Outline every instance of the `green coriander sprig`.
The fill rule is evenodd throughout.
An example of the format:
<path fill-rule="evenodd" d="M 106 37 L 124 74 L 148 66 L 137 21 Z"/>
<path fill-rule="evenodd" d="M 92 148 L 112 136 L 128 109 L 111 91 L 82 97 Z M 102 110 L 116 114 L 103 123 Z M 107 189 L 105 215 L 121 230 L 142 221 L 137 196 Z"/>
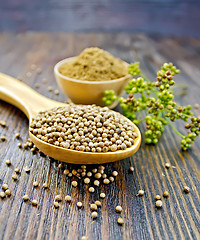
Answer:
<path fill-rule="evenodd" d="M 158 70 L 156 81 L 152 82 L 145 76 L 141 72 L 138 61 L 135 63 L 130 65 L 128 73 L 138 78 L 131 79 L 125 89 L 126 93 L 129 94 L 127 98 L 122 97 L 118 98 L 113 90 L 109 90 L 105 91 L 103 99 L 106 105 L 110 105 L 118 99 L 124 115 L 130 119 L 136 124 L 138 124 L 143 121 L 146 123 L 145 140 L 147 144 L 156 144 L 164 131 L 165 124 L 171 126 L 174 131 L 182 138 L 181 143 L 181 147 L 184 151 L 191 147 L 200 132 L 200 119 L 193 116 L 190 105 L 186 106 L 180 106 L 174 99 L 174 95 L 173 88 L 175 84 L 173 77 L 181 71 L 171 63 L 164 63 L 159 72 Z M 191 121 L 185 125 L 185 128 L 189 130 L 188 134 L 185 136 L 178 132 L 178 131 L 171 123 L 178 119 L 180 119 L 186 122 Z M 145 118 L 141 119 L 141 115 L 145 115 Z"/>

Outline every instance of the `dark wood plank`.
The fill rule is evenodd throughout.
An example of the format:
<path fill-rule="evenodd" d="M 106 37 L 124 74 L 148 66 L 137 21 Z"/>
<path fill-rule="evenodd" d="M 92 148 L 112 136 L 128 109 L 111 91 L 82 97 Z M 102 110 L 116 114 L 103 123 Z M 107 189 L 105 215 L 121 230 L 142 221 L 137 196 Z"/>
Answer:
<path fill-rule="evenodd" d="M 63 175 L 64 168 L 74 168 L 69 164 L 65 164 L 63 169 L 58 168 L 59 162 L 46 156 L 42 156 L 38 153 L 34 154 L 27 150 L 19 149 L 16 143 L 26 141 L 28 137 L 28 121 L 23 113 L 7 103 L 0 101 L 0 120 L 4 120 L 8 123 L 6 128 L 0 127 L 0 136 L 5 135 L 7 139 L 5 142 L 0 142 L 0 186 L 7 182 L 12 193 L 10 198 L 0 199 L 0 239 L 81 239 L 81 236 L 86 235 L 91 239 L 200 239 L 200 184 L 199 139 L 188 152 L 182 152 L 179 147 L 180 138 L 175 135 L 172 130 L 168 127 L 157 146 L 147 146 L 143 143 L 137 154 L 129 158 L 116 163 L 106 164 L 106 171 L 110 172 L 114 169 L 118 170 L 119 174 L 114 183 L 97 188 L 95 193 L 89 194 L 88 187 L 79 182 L 78 188 L 71 188 L 71 179 Z M 40 87 L 37 91 L 48 97 L 60 101 L 65 101 L 66 97 L 61 93 L 57 96 L 52 92 L 47 92 L 47 88 L 50 84 L 54 89 L 58 88 L 53 75 L 53 67 L 56 62 L 66 57 L 76 55 L 86 47 L 91 46 L 98 46 L 129 62 L 140 61 L 141 67 L 149 78 L 154 78 L 157 71 L 164 61 L 171 61 L 181 69 L 181 73 L 176 82 L 186 84 L 189 88 L 187 97 L 177 98 L 183 104 L 194 104 L 199 102 L 199 84 L 200 72 L 198 68 L 200 61 L 200 41 L 192 38 L 168 38 L 138 34 L 117 33 L 109 34 L 90 34 L 82 33 L 78 34 L 56 33 L 28 33 L 24 34 L 0 34 L 0 71 L 21 78 L 27 84 L 36 89 L 34 84 L 39 83 Z M 101 191 L 106 192 L 106 197 L 102 202 L 102 207 L 96 221 L 92 221 L 90 214 L 89 203 L 98 199 Z M 163 201 L 163 208 L 159 210 L 155 208 L 155 202 L 154 198 L 156 194 L 161 194 L 165 190 L 169 190 L 170 198 Z M 54 209 L 53 201 L 56 194 L 60 194 L 64 197 L 67 193 L 72 195 L 72 203 L 61 202 L 59 209 Z M 115 213 L 115 207 L 119 203 L 124 208 L 121 215 L 125 221 L 124 226 L 120 227 L 116 222 L 119 214 Z M 21 197 L 27 193 L 31 199 L 36 198 L 39 203 L 37 208 L 32 207 L 30 203 L 24 203 Z M 16 183 L 11 178 L 16 166 L 22 170 Z M 41 74 L 37 74 L 29 68 L 33 63 L 42 69 Z M 188 185 L 191 189 L 191 193 L 186 195 L 183 191 L 183 185 Z M 144 189 L 146 194 L 142 198 L 136 196 L 139 189 Z M 84 205 L 83 209 L 77 210 L 76 201 L 82 201 Z M 10 159 L 13 164 L 8 168 L 5 163 L 5 159 Z M 177 123 L 175 127 L 184 132 L 183 124 Z M 21 136 L 20 141 L 14 138 L 15 132 L 20 132 Z M 167 169 L 163 166 L 166 162 L 170 162 L 173 168 Z M 41 189 L 44 182 L 48 182 L 49 186 L 48 190 Z M 23 171 L 24 166 L 29 166 L 31 170 L 29 174 Z M 32 184 L 36 179 L 39 183 L 39 187 L 34 189 Z M 129 173 L 128 169 L 131 164 L 135 169 L 133 173 Z M 25 73 L 32 72 L 32 76 L 28 78 Z M 196 115 L 200 115 L 200 110 L 194 110 Z M 139 127 L 144 133 L 144 124 Z M 42 82 L 43 77 L 47 79 L 47 83 Z"/>
<path fill-rule="evenodd" d="M 69 0 L 64 1 L 58 0 L 41 1 L 39 0 L 31 1 L 27 4 L 26 0 L 5 1 L 1 0 L 0 3 L 0 31 L 13 31 L 22 32 L 30 30 L 33 31 L 101 31 L 107 32 L 108 31 L 116 32 L 117 31 L 153 33 L 168 35 L 200 37 L 199 27 L 200 17 L 199 11 L 200 3 L 198 0 L 172 0 L 168 1 L 150 0 L 105 0 L 98 1 L 88 0 L 84 1 L 76 0 L 71 1 Z"/>

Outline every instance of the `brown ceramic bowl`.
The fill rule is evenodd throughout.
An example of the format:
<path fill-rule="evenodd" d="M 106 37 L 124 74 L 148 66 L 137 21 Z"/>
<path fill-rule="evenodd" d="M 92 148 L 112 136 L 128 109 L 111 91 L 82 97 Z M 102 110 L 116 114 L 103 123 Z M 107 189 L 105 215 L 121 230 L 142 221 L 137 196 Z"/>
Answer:
<path fill-rule="evenodd" d="M 95 104 L 101 106 L 105 106 L 104 102 L 102 100 L 103 95 L 105 90 L 113 90 L 116 92 L 117 96 L 121 96 L 122 93 L 124 89 L 124 87 L 131 78 L 131 75 L 128 74 L 124 77 L 118 79 L 103 81 L 89 81 L 73 79 L 69 77 L 62 75 L 59 71 L 60 66 L 68 62 L 72 61 L 75 57 L 71 57 L 63 60 L 57 63 L 54 68 L 54 73 L 58 84 L 62 90 L 69 98 L 73 103 L 78 104 Z M 117 103 L 116 101 L 115 103 L 110 106 L 110 108 L 116 107 Z M 128 63 L 124 62 L 122 63 L 128 66 Z"/>

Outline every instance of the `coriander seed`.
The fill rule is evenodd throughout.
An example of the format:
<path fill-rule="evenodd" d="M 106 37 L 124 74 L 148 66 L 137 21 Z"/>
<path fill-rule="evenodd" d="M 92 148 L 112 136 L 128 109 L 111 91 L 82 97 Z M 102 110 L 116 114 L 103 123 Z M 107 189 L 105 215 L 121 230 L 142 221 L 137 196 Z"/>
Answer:
<path fill-rule="evenodd" d="M 93 193 L 95 191 L 94 187 L 91 187 L 88 189 L 90 193 Z"/>
<path fill-rule="evenodd" d="M 94 210 L 91 214 L 91 217 L 94 219 L 98 217 L 98 213 L 95 211 Z"/>
<path fill-rule="evenodd" d="M 105 178 L 103 181 L 103 183 L 107 185 L 108 184 L 110 183 L 109 179 Z"/>
<path fill-rule="evenodd" d="M 15 136 L 15 138 L 19 139 L 20 137 L 20 133 L 16 133 Z"/>
<path fill-rule="evenodd" d="M 101 202 L 97 200 L 96 202 L 95 200 L 95 204 L 98 206 L 96 207 L 101 207 Z"/>
<path fill-rule="evenodd" d="M 70 171 L 67 169 L 65 169 L 63 173 L 65 174 L 63 175 L 68 175 Z"/>
<path fill-rule="evenodd" d="M 80 208 L 83 206 L 82 202 L 77 202 L 77 207 Z"/>
<path fill-rule="evenodd" d="M 162 206 L 162 201 L 161 200 L 157 200 L 156 202 L 156 206 L 157 208 L 161 208 Z"/>
<path fill-rule="evenodd" d="M 53 204 L 55 208 L 59 208 L 59 203 L 55 201 L 54 202 Z"/>
<path fill-rule="evenodd" d="M 55 197 L 55 201 L 58 202 L 62 201 L 62 199 L 61 195 L 56 195 Z"/>
<path fill-rule="evenodd" d="M 96 179 L 100 179 L 102 175 L 101 176 L 101 172 L 100 174 L 99 172 L 94 175 L 94 176 Z"/>
<path fill-rule="evenodd" d="M 92 176 L 92 172 L 87 172 L 87 176 L 90 177 Z"/>
<path fill-rule="evenodd" d="M 139 196 L 143 196 L 144 194 L 144 190 L 139 190 L 138 193 Z"/>
<path fill-rule="evenodd" d="M 7 196 L 11 196 L 11 190 L 9 189 L 8 188 L 5 192 L 5 193 Z"/>
<path fill-rule="evenodd" d="M 46 183 L 44 183 L 43 186 L 44 189 L 47 189 L 48 188 L 48 184 Z"/>
<path fill-rule="evenodd" d="M 130 166 L 129 168 L 129 172 L 134 172 L 134 167 Z"/>
<path fill-rule="evenodd" d="M 57 89 L 54 90 L 55 95 L 59 95 L 59 90 Z"/>
<path fill-rule="evenodd" d="M 121 218 L 119 218 L 118 217 L 117 222 L 119 225 L 123 225 L 124 223 L 123 219 Z"/>
<path fill-rule="evenodd" d="M 165 168 L 170 168 L 171 167 L 170 163 L 165 163 Z"/>
<path fill-rule="evenodd" d="M 92 204 L 91 203 L 90 208 L 92 211 L 96 211 L 97 209 L 97 205 L 96 204 Z"/>
<path fill-rule="evenodd" d="M 24 195 L 22 199 L 24 200 L 22 201 L 26 201 L 29 200 L 29 196 L 28 195 Z"/>
<path fill-rule="evenodd" d="M 27 166 L 25 166 L 24 170 L 27 174 L 28 173 L 30 172 L 30 168 Z"/>
<path fill-rule="evenodd" d="M 117 213 L 121 213 L 122 211 L 122 207 L 120 206 L 116 206 L 115 210 L 116 210 Z"/>
<path fill-rule="evenodd" d="M 0 140 L 5 141 L 6 139 L 6 137 L 5 136 L 2 136 L 1 135 Z"/>
<path fill-rule="evenodd" d="M 72 185 L 73 187 L 77 187 L 78 184 L 77 181 L 72 181 Z"/>
<path fill-rule="evenodd" d="M 33 181 L 33 186 L 36 187 L 38 186 L 38 182 L 36 180 L 34 183 Z"/>
<path fill-rule="evenodd" d="M 22 148 L 22 143 L 18 143 L 17 146 L 20 148 Z"/>
<path fill-rule="evenodd" d="M 19 174 L 20 173 L 20 169 L 19 168 L 15 168 L 15 170 L 14 170 L 16 174 Z"/>
<path fill-rule="evenodd" d="M 5 192 L 1 191 L 0 192 L 0 197 L 3 198 L 6 196 Z"/>
<path fill-rule="evenodd" d="M 95 186 L 99 186 L 100 184 L 99 180 L 95 180 L 94 183 Z"/>
<path fill-rule="evenodd" d="M 190 192 L 190 188 L 188 186 L 184 186 L 184 191 L 185 193 L 189 193 Z"/>
<path fill-rule="evenodd" d="M 106 194 L 105 196 L 105 193 L 100 193 L 100 198 L 105 198 Z"/>
<path fill-rule="evenodd" d="M 38 205 L 38 201 L 36 200 L 32 200 L 32 204 L 33 206 L 37 206 Z"/>
<path fill-rule="evenodd" d="M 155 198 L 156 200 L 160 200 L 161 198 L 161 196 L 160 195 L 156 195 Z"/>
<path fill-rule="evenodd" d="M 11 161 L 8 159 L 4 162 L 9 166 L 11 165 Z"/>
<path fill-rule="evenodd" d="M 69 202 L 71 201 L 71 196 L 67 195 L 66 194 L 65 199 L 68 203 Z"/>
<path fill-rule="evenodd" d="M 113 171 L 112 174 L 115 178 L 118 174 L 118 172 L 117 171 Z"/>
<path fill-rule="evenodd" d="M 163 193 L 163 197 L 168 198 L 169 196 L 169 192 L 168 191 L 164 191 Z"/>
<path fill-rule="evenodd" d="M 3 184 L 1 188 L 4 190 L 7 190 L 8 189 L 8 185 L 7 184 Z"/>
<path fill-rule="evenodd" d="M 18 175 L 14 174 L 13 173 L 12 178 L 15 182 L 17 180 L 17 176 Z"/>
<path fill-rule="evenodd" d="M 85 178 L 84 181 L 85 184 L 89 184 L 90 183 L 90 179 L 89 178 Z"/>
<path fill-rule="evenodd" d="M 114 180 L 114 177 L 110 176 L 109 179 L 110 182 L 114 182 L 115 178 Z"/>

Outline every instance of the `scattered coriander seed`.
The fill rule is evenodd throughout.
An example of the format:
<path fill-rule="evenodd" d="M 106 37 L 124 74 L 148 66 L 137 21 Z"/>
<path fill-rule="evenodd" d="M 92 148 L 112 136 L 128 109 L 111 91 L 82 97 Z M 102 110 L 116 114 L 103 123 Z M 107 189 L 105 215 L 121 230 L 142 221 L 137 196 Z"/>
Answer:
<path fill-rule="evenodd" d="M 28 78 L 32 76 L 32 73 L 31 72 L 27 72 L 26 75 Z"/>
<path fill-rule="evenodd" d="M 62 199 L 61 195 L 56 195 L 55 197 L 55 201 L 58 202 L 62 201 Z"/>
<path fill-rule="evenodd" d="M 37 68 L 36 71 L 36 72 L 38 75 L 41 74 L 42 70 L 41 68 Z"/>
<path fill-rule="evenodd" d="M 30 172 L 30 168 L 27 166 L 25 166 L 24 169 L 25 172 L 29 173 Z"/>
<path fill-rule="evenodd" d="M 50 86 L 48 86 L 48 91 L 51 92 L 53 91 L 53 88 Z"/>
<path fill-rule="evenodd" d="M 11 162 L 8 158 L 5 162 L 8 166 L 11 165 Z"/>
<path fill-rule="evenodd" d="M 109 184 L 110 183 L 109 179 L 105 178 L 103 181 L 104 184 Z"/>
<path fill-rule="evenodd" d="M 117 213 L 121 213 L 122 211 L 122 207 L 120 206 L 116 206 L 115 210 L 116 210 Z"/>
<path fill-rule="evenodd" d="M 95 191 L 94 187 L 91 187 L 87 190 L 89 190 L 89 192 L 93 193 Z"/>
<path fill-rule="evenodd" d="M 20 138 L 20 133 L 16 133 L 15 136 L 15 138 L 18 138 L 16 139 Z"/>
<path fill-rule="evenodd" d="M 118 217 L 117 222 L 119 225 L 123 225 L 124 223 L 123 219 L 121 218 L 119 218 Z"/>
<path fill-rule="evenodd" d="M 97 205 L 96 204 L 92 204 L 91 203 L 90 208 L 92 211 L 96 211 L 97 209 Z"/>
<path fill-rule="evenodd" d="M 4 121 L 0 121 L 0 125 L 3 127 L 6 127 L 6 122 Z"/>
<path fill-rule="evenodd" d="M 110 182 L 114 182 L 115 178 L 114 180 L 114 177 L 110 176 L 109 179 Z"/>
<path fill-rule="evenodd" d="M 0 197 L 3 198 L 6 196 L 5 192 L 1 191 L 0 192 Z"/>
<path fill-rule="evenodd" d="M 129 168 L 129 172 L 134 172 L 134 167 L 130 166 Z"/>
<path fill-rule="evenodd" d="M 107 174 L 103 173 L 102 176 L 103 179 L 107 178 Z"/>
<path fill-rule="evenodd" d="M 92 171 L 93 173 L 97 173 L 98 170 L 99 169 L 96 168 L 92 169 Z"/>
<path fill-rule="evenodd" d="M 90 179 L 89 178 L 85 178 L 84 181 L 85 184 L 89 184 L 90 183 Z"/>
<path fill-rule="evenodd" d="M 18 175 L 14 174 L 13 173 L 12 178 L 15 182 L 17 180 L 17 176 Z"/>
<path fill-rule="evenodd" d="M 94 219 L 98 217 L 98 213 L 95 211 L 94 210 L 91 214 L 91 217 Z"/>
<path fill-rule="evenodd" d="M 139 196 L 143 196 L 144 194 L 144 190 L 139 190 L 138 193 Z"/>
<path fill-rule="evenodd" d="M 48 188 L 48 184 L 46 183 L 44 183 L 43 186 L 44 189 Z"/>
<path fill-rule="evenodd" d="M 27 195 L 28 194 L 24 195 L 22 199 L 24 200 L 22 201 L 26 201 L 29 200 L 29 196 Z"/>
<path fill-rule="evenodd" d="M 4 190 L 7 190 L 8 189 L 8 185 L 7 184 L 3 184 L 1 188 Z"/>
<path fill-rule="evenodd" d="M 78 184 L 77 181 L 72 181 L 72 185 L 73 187 L 77 187 Z"/>
<path fill-rule="evenodd" d="M 81 240 L 88 240 L 90 239 L 86 236 L 82 236 Z"/>
<path fill-rule="evenodd" d="M 188 186 L 184 186 L 184 191 L 185 193 L 189 193 L 190 192 L 190 188 Z"/>
<path fill-rule="evenodd" d="M 165 163 L 165 168 L 170 168 L 171 167 L 170 163 Z"/>
<path fill-rule="evenodd" d="M 68 175 L 69 174 L 69 170 L 67 169 L 65 169 L 63 173 L 65 174 L 63 175 Z"/>
<path fill-rule="evenodd" d="M 77 207 L 80 208 L 83 206 L 82 202 L 77 202 Z"/>
<path fill-rule="evenodd" d="M 169 196 L 169 192 L 168 191 L 164 191 L 163 193 L 163 197 L 168 198 Z"/>
<path fill-rule="evenodd" d="M 63 166 L 63 164 L 59 164 L 58 167 L 58 168 L 62 168 Z"/>
<path fill-rule="evenodd" d="M 194 103 L 194 109 L 199 109 L 199 105 L 200 106 L 197 102 L 195 105 Z"/>
<path fill-rule="evenodd" d="M 96 179 L 100 179 L 102 175 L 101 176 L 101 172 L 100 174 L 99 172 L 94 175 L 94 176 Z"/>
<path fill-rule="evenodd" d="M 37 89 L 41 87 L 40 86 L 39 83 L 36 83 L 35 85 L 35 89 L 36 87 Z"/>
<path fill-rule="evenodd" d="M 97 200 L 96 202 L 95 200 L 95 204 L 98 206 L 96 207 L 101 207 L 101 202 Z"/>
<path fill-rule="evenodd" d="M 6 138 L 5 136 L 1 136 L 0 138 L 3 142 L 4 140 L 5 142 Z"/>
<path fill-rule="evenodd" d="M 20 173 L 20 169 L 19 168 L 15 168 L 14 170 L 16 174 L 19 174 Z"/>
<path fill-rule="evenodd" d="M 47 83 L 47 79 L 45 78 L 43 78 L 42 81 L 42 83 L 45 83 L 43 84 Z"/>
<path fill-rule="evenodd" d="M 155 198 L 156 200 L 160 200 L 161 198 L 161 196 L 160 195 L 156 195 Z"/>
<path fill-rule="evenodd" d="M 36 180 L 34 183 L 33 181 L 33 186 L 36 187 L 38 186 L 38 182 Z"/>
<path fill-rule="evenodd" d="M 59 90 L 57 89 L 54 90 L 55 95 L 59 95 Z"/>
<path fill-rule="evenodd" d="M 32 69 L 30 70 L 34 70 L 38 67 L 34 64 L 31 64 L 30 68 Z"/>
<path fill-rule="evenodd" d="M 118 174 L 118 172 L 117 171 L 113 171 L 112 174 L 115 178 Z"/>
<path fill-rule="evenodd" d="M 95 186 L 99 186 L 100 184 L 99 180 L 95 180 L 94 183 Z"/>
<path fill-rule="evenodd" d="M 67 195 L 66 194 L 65 199 L 68 203 L 69 202 L 71 201 L 71 196 Z"/>
<path fill-rule="evenodd" d="M 22 148 L 22 143 L 18 143 L 17 146 L 20 148 Z"/>
<path fill-rule="evenodd" d="M 32 200 L 32 204 L 33 206 L 37 206 L 38 205 L 38 201 L 36 200 Z"/>
<path fill-rule="evenodd" d="M 105 198 L 106 194 L 105 196 L 105 193 L 100 193 L 100 198 Z"/>
<path fill-rule="evenodd" d="M 7 196 L 11 196 L 11 190 L 9 189 L 8 188 L 5 192 L 5 193 Z"/>
<path fill-rule="evenodd" d="M 161 200 L 157 200 L 156 202 L 156 206 L 157 208 L 161 208 L 162 206 L 162 201 Z"/>
<path fill-rule="evenodd" d="M 92 176 L 92 172 L 87 172 L 87 176 L 90 177 Z"/>
<path fill-rule="evenodd" d="M 72 177 L 73 176 L 71 172 L 70 174 L 69 172 L 68 177 Z"/>
<path fill-rule="evenodd" d="M 55 201 L 54 202 L 53 204 L 55 208 L 59 208 L 59 203 Z"/>

